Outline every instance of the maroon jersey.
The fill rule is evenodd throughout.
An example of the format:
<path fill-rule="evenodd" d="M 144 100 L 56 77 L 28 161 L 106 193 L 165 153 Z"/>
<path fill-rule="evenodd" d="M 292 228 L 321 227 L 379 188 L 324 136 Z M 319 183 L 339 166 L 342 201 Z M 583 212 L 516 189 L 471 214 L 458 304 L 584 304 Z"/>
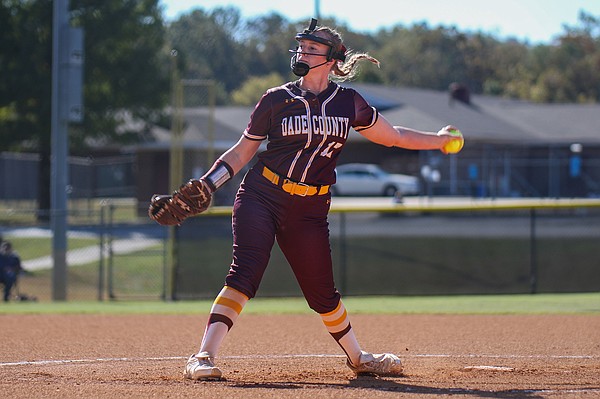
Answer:
<path fill-rule="evenodd" d="M 294 181 L 315 185 L 330 185 L 335 183 L 335 165 L 341 150 L 347 139 L 351 127 L 358 131 L 371 127 L 376 122 L 378 114 L 376 109 L 370 106 L 359 93 L 352 89 L 342 87 L 331 81 L 326 90 L 317 95 L 301 91 L 297 80 L 268 90 L 257 104 L 251 116 L 250 121 L 243 135 L 250 140 L 268 140 L 267 149 L 257 156 L 271 170 Z"/>

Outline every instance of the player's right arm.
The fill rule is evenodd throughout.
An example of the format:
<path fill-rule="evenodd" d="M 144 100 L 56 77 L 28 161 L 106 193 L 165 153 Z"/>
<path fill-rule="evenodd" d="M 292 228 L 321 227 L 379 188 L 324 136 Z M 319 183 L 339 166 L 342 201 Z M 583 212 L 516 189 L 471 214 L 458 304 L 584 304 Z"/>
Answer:
<path fill-rule="evenodd" d="M 228 164 L 233 170 L 234 174 L 236 174 L 247 165 L 254 156 L 260 147 L 261 141 L 247 139 L 243 135 L 236 144 L 235 144 L 219 158 Z"/>
<path fill-rule="evenodd" d="M 242 136 L 240 140 L 222 155 L 205 175 L 198 179 L 191 179 L 171 195 L 155 195 L 151 198 L 151 202 L 148 211 L 149 217 L 162 225 L 178 225 L 191 216 L 205 211 L 210 205 L 213 193 L 220 187 L 228 181 L 250 161 L 259 148 L 261 141 L 253 141 Z"/>

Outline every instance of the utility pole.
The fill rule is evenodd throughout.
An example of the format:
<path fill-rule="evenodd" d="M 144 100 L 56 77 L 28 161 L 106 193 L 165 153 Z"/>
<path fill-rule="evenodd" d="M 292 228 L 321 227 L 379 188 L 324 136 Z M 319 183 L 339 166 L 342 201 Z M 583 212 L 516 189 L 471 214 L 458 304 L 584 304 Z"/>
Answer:
<path fill-rule="evenodd" d="M 69 179 L 68 174 L 68 122 L 81 122 L 83 117 L 82 85 L 83 69 L 83 31 L 79 28 L 70 28 L 69 23 L 69 0 L 53 0 L 52 74 L 51 136 L 51 209 L 50 218 L 53 237 L 52 242 L 53 271 L 52 276 L 52 299 L 57 301 L 66 300 L 67 284 L 67 264 L 66 260 L 67 246 L 67 191 Z"/>

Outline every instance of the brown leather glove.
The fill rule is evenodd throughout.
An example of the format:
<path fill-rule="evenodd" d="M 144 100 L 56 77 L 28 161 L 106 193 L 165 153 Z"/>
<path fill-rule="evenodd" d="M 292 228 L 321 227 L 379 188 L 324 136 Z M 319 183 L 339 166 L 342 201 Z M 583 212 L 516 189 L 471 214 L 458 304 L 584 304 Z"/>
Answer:
<path fill-rule="evenodd" d="M 162 225 L 179 225 L 187 218 L 205 211 L 210 205 L 212 198 L 212 192 L 207 183 L 202 179 L 192 179 L 182 186 L 171 195 L 155 195 L 152 197 L 148 212 L 150 218 Z"/>

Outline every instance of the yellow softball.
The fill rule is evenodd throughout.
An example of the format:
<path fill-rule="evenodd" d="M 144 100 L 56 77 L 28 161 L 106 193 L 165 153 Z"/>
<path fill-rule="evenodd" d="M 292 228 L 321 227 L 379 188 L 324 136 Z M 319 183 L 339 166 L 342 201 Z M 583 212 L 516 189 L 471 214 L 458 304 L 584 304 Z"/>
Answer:
<path fill-rule="evenodd" d="M 462 149 L 464 144 L 464 140 L 461 132 L 457 129 L 448 129 L 447 131 L 453 136 L 458 138 L 450 141 L 443 147 L 444 152 L 449 154 L 453 154 L 458 153 Z"/>

